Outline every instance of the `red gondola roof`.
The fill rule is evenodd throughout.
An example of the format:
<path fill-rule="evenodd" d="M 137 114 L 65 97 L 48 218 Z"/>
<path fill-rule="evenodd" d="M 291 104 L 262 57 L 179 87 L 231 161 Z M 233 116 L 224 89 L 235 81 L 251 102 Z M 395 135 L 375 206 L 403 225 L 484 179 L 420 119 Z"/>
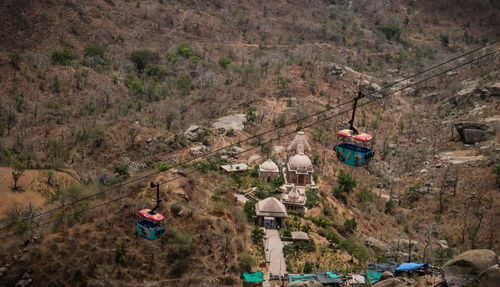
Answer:
<path fill-rule="evenodd" d="M 162 214 L 155 212 L 151 211 L 151 209 L 145 209 L 138 211 L 138 213 L 147 219 L 157 222 L 161 221 L 165 218 L 164 217 Z"/>

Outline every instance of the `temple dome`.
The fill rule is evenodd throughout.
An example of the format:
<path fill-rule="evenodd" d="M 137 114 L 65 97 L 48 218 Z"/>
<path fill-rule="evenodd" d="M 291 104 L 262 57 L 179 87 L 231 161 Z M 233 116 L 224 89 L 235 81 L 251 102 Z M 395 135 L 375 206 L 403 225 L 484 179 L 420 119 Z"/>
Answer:
<path fill-rule="evenodd" d="M 307 156 L 304 154 L 297 154 L 293 156 L 292 156 L 289 161 L 290 168 L 295 169 L 299 168 L 302 169 L 307 169 L 311 167 L 312 167 L 312 165 L 311 161 L 308 156 Z"/>
<path fill-rule="evenodd" d="M 279 172 L 278 166 L 270 159 L 268 159 L 260 165 L 260 167 L 261 171 L 270 172 Z"/>

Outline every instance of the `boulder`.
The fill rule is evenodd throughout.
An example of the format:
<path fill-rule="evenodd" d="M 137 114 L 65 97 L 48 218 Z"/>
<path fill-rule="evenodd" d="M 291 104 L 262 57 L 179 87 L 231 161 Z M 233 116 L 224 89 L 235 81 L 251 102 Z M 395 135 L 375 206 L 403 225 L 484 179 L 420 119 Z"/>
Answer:
<path fill-rule="evenodd" d="M 390 271 L 385 271 L 382 275 L 379 280 L 381 281 L 386 280 L 391 278 L 395 278 L 394 277 L 393 273 L 389 272 Z"/>
<path fill-rule="evenodd" d="M 445 264 L 443 268 L 445 279 L 447 283 L 455 282 L 459 286 L 464 286 L 470 284 L 477 279 L 479 274 L 494 265 L 498 264 L 498 258 L 494 251 L 485 249 L 475 249 L 463 253 L 452 259 Z M 488 276 L 492 276 L 495 274 L 492 269 L 492 274 L 487 274 L 483 275 L 484 278 L 488 278 Z"/>
<path fill-rule="evenodd" d="M 379 240 L 373 237 L 369 237 L 365 240 L 364 245 L 370 248 L 376 252 L 377 253 L 382 253 L 387 251 L 387 245 Z"/>
<path fill-rule="evenodd" d="M 392 278 L 382 281 L 379 282 L 373 285 L 373 287 L 393 287 L 406 286 L 406 282 L 399 278 Z"/>
<path fill-rule="evenodd" d="M 196 125 L 192 125 L 185 131 L 184 136 L 189 140 L 195 142 L 199 140 L 200 138 L 198 131 L 200 127 Z"/>
<path fill-rule="evenodd" d="M 455 128 L 456 128 L 462 140 L 466 144 L 474 144 L 481 141 L 484 141 L 489 133 L 489 127 L 485 124 L 470 122 L 460 122 L 455 124 Z"/>
<path fill-rule="evenodd" d="M 495 82 L 497 83 L 493 83 L 486 86 L 486 90 L 488 91 L 490 96 L 500 96 L 500 82 Z"/>
<path fill-rule="evenodd" d="M 490 267 L 479 274 L 478 278 L 474 284 L 477 286 L 492 287 L 498 286 L 500 283 L 500 267 L 497 263 L 497 265 L 490 266 Z"/>
<path fill-rule="evenodd" d="M 446 240 L 437 240 L 436 243 L 437 246 L 442 249 L 447 249 L 449 248 L 448 244 Z"/>

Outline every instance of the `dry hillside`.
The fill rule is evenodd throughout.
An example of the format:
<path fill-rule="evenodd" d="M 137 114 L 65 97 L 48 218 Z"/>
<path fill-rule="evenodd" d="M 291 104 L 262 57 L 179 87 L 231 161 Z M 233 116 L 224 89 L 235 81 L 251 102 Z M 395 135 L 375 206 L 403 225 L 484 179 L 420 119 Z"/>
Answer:
<path fill-rule="evenodd" d="M 7 0 L 0 3 L 0 149 L 1 209 L 5 225 L 53 208 L 58 210 L 0 231 L 1 283 L 7 287 L 30 278 L 35 286 L 240 286 L 242 272 L 264 261 L 261 243 L 253 241 L 253 222 L 234 199 L 232 187 L 244 190 L 256 185 L 259 198 L 276 195 L 274 186 L 259 183 L 251 172 L 238 178 L 219 173 L 222 161 L 260 164 L 267 156 L 284 165 L 286 158 L 285 150 L 272 152 L 259 145 L 273 138 L 272 145 L 286 147 L 294 135 L 297 120 L 315 112 L 333 108 L 299 123 L 305 130 L 313 149 L 313 160 L 320 192 L 309 196 L 312 203 L 306 217 L 291 217 L 286 230 L 306 230 L 315 243 L 314 249 L 288 251 L 287 267 L 292 271 L 337 269 L 342 271 L 361 270 L 370 262 L 404 258 L 407 252 L 390 245 L 397 238 L 417 241 L 414 257 L 440 265 L 455 252 L 473 248 L 499 249 L 500 196 L 497 176 L 491 170 L 500 171 L 499 111 L 500 56 L 498 52 L 453 71 L 446 70 L 499 49 L 499 43 L 378 93 L 373 91 L 441 62 L 500 39 L 500 8 L 496 0 L 452 1 L 375 0 L 333 1 L 280 1 L 46 0 Z M 333 148 L 338 143 L 335 134 L 349 119 L 348 105 L 359 89 L 371 96 L 361 100 L 355 125 L 374 135 L 375 157 L 367 168 L 348 168 L 337 161 Z M 138 237 L 135 230 L 136 210 L 153 206 L 154 190 L 148 188 L 150 181 L 162 183 L 160 211 L 167 217 L 167 232 L 162 239 L 152 243 Z M 479 144 L 463 144 L 454 126 L 457 122 L 487 123 L 488 135 Z M 245 113 L 245 129 L 223 131 L 210 127 L 219 117 Z M 214 151 L 232 143 L 250 151 L 235 156 L 235 151 L 221 151 L 189 163 L 200 149 Z M 344 199 L 334 193 L 345 170 L 357 183 Z M 185 132 L 190 125 L 201 126 L 197 140 L 186 139 Z M 398 87 L 419 81 L 438 72 L 443 74 L 399 92 Z M 368 238 L 379 240 L 385 251 L 363 245 Z M 266 130 L 281 127 L 279 131 L 241 142 Z M 25 170 L 14 189 L 13 170 Z M 74 200 L 101 191 L 105 194 L 71 204 Z M 146 175 L 145 179 L 115 189 L 119 184 Z M 447 246 L 435 244 L 439 240 L 446 240 Z M 178 164 L 175 169 L 154 172 Z M 308 126 L 331 116 L 331 120 Z"/>

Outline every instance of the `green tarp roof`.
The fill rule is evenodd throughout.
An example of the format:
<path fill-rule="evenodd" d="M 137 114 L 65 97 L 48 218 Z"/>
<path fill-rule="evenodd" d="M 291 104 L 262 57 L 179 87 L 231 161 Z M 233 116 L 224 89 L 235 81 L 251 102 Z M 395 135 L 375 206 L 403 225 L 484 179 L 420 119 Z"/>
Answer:
<path fill-rule="evenodd" d="M 260 282 L 264 281 L 262 272 L 260 271 L 258 271 L 254 273 L 248 273 L 244 272 L 243 275 L 244 278 L 246 282 Z"/>
<path fill-rule="evenodd" d="M 371 284 L 373 284 L 379 281 L 380 277 L 384 274 L 371 270 L 366 270 L 366 275 L 370 281 Z"/>

